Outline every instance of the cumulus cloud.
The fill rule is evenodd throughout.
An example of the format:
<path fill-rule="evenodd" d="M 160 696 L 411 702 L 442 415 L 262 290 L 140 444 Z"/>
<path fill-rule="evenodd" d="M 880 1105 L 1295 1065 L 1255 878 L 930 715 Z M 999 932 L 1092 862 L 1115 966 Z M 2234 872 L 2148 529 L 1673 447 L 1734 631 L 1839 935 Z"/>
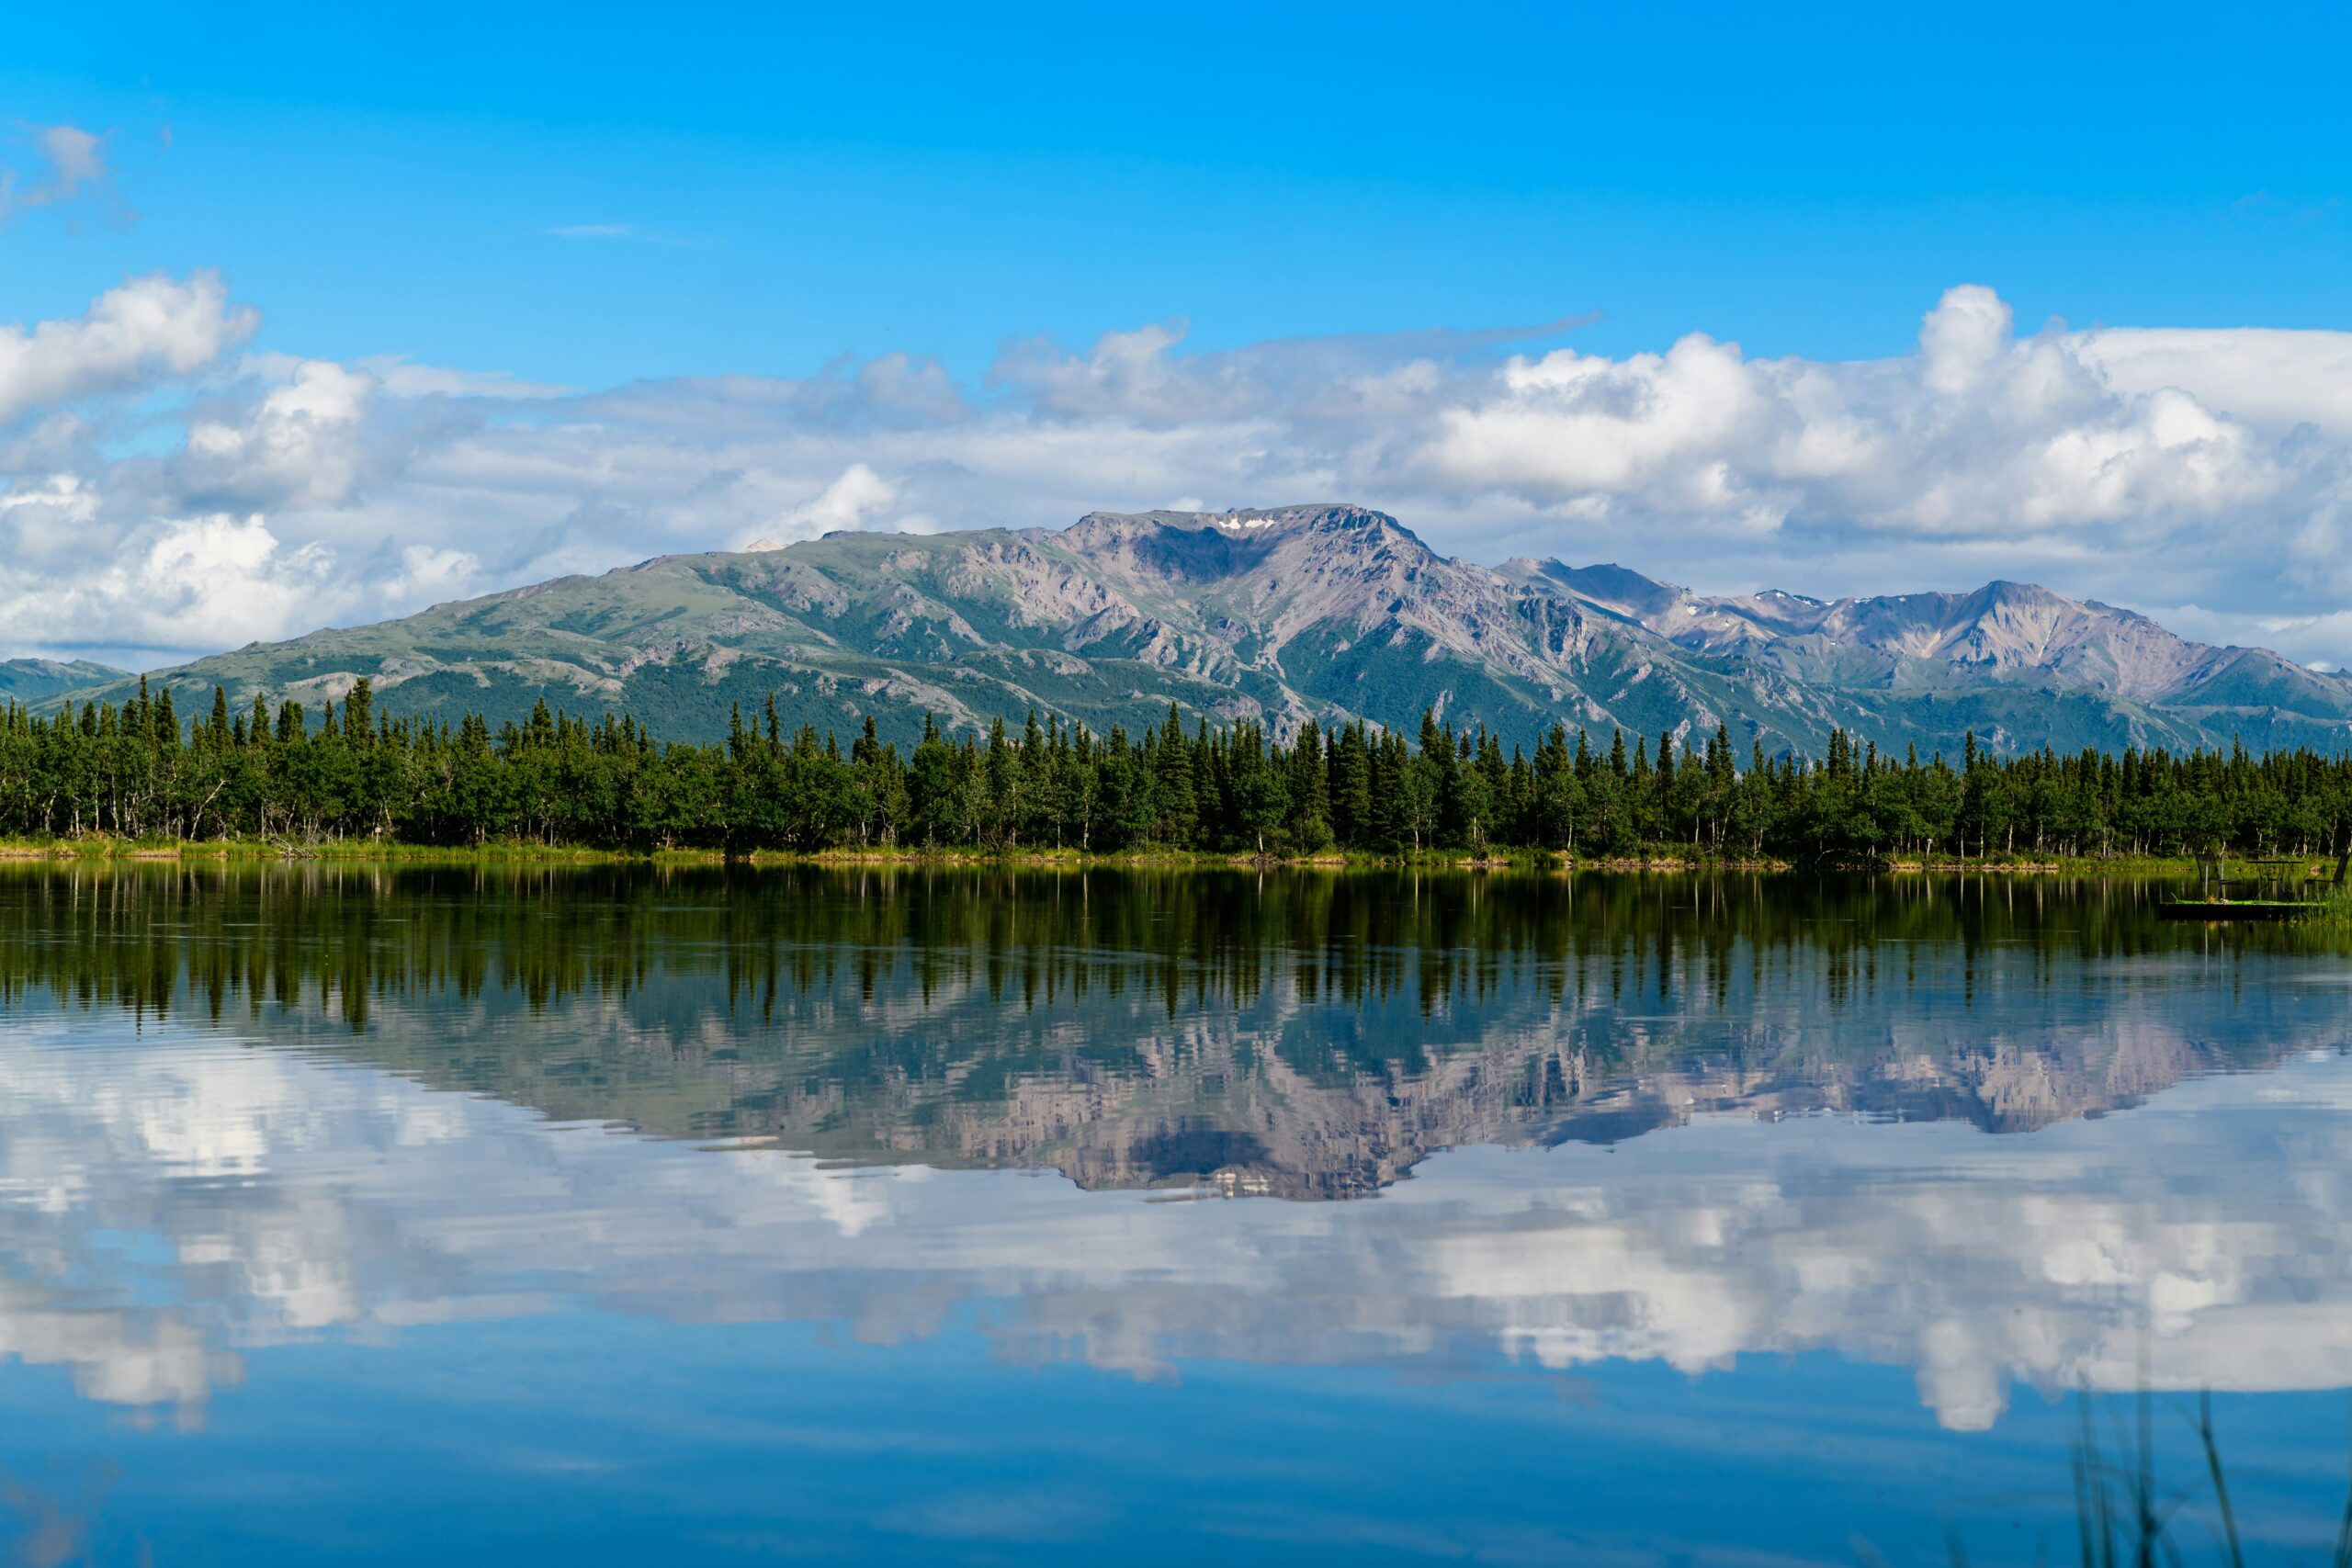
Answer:
<path fill-rule="evenodd" d="M 28 646 L 63 650 L 149 651 L 163 660 L 187 649 L 218 650 L 295 636 L 325 625 L 371 618 L 387 604 L 406 609 L 460 595 L 476 586 L 480 562 L 469 551 L 426 545 L 391 547 L 346 561 L 319 539 L 288 546 L 261 515 L 220 513 L 157 521 L 131 530 L 94 558 L 86 548 L 96 510 L 89 495 L 66 478 L 53 476 L 46 485 L 0 499 L 0 535 L 7 558 L 0 567 L 0 623 Z"/>
<path fill-rule="evenodd" d="M 6 539 L 9 564 L 20 571 L 32 569 L 51 571 L 85 550 L 91 528 L 98 522 L 99 496 L 96 489 L 71 471 L 43 475 L 19 483 L 0 497 L 0 539 Z"/>
<path fill-rule="evenodd" d="M 376 378 L 330 361 L 312 360 L 294 365 L 288 377 L 237 418 L 200 417 L 187 424 L 180 482 L 196 491 L 269 506 L 334 506 L 351 497 L 362 460 L 358 442 L 362 421 L 378 386 Z"/>
<path fill-rule="evenodd" d="M 0 428 L 33 411 L 104 394 L 139 391 L 166 378 L 190 377 L 251 334 L 259 323 L 257 311 L 230 304 L 225 285 L 217 273 L 200 272 L 184 281 L 159 274 L 129 281 L 99 296 L 82 318 L 45 321 L 28 330 L 21 326 L 0 327 Z"/>
<path fill-rule="evenodd" d="M 1180 321 L 1107 333 L 1084 348 L 1016 340 L 977 378 L 906 350 L 798 377 L 649 380 L 589 394 L 386 358 L 347 364 L 266 354 L 223 363 L 255 322 L 207 275 L 129 281 L 76 319 L 0 330 L 0 465 L 23 569 L 96 593 L 96 569 L 56 557 L 53 542 L 78 528 L 83 561 L 141 547 L 157 519 L 260 515 L 287 561 L 315 547 L 362 582 L 332 611 L 356 620 L 416 609 L 415 593 L 489 590 L 649 557 L 851 528 L 1058 525 L 1092 508 L 1143 508 L 1190 494 L 1224 505 L 1347 498 L 1390 509 L 1442 549 L 1492 561 L 1515 553 L 1614 560 L 1708 591 L 1778 586 L 1820 594 L 1963 587 L 2006 576 L 2193 621 L 2204 636 L 2266 643 L 2303 660 L 2351 662 L 2352 333 L 2044 327 L 2023 333 L 1996 292 L 1967 284 L 1931 302 L 1907 352 L 1856 363 L 1748 355 L 1736 343 L 1696 332 L 1654 353 L 1600 355 L 1576 346 L 1573 321 L 1519 330 L 1287 340 L 1193 353 Z M 204 651 L 186 616 L 160 618 L 139 645 Z M 102 429 L 144 419 L 139 455 L 105 457 Z M 157 434 L 152 407 L 158 388 L 185 392 L 177 425 Z M 421 578 L 402 563 L 411 548 L 464 558 Z"/>
<path fill-rule="evenodd" d="M 779 542 L 817 536 L 836 530 L 866 528 L 878 520 L 899 497 L 900 486 L 886 479 L 862 461 L 852 464 L 821 491 L 786 514 Z"/>
<path fill-rule="evenodd" d="M 315 543 L 287 550 L 261 517 L 210 516 L 162 521 L 133 531 L 105 559 L 61 582 L 54 572 L 26 570 L 15 561 L 0 570 L 0 622 L 35 645 L 64 648 L 115 646 L 230 648 L 270 633 L 281 635 L 315 624 L 318 605 L 334 601 L 332 553 Z M 0 528 L 12 526 L 16 513 L 0 513 Z"/>
<path fill-rule="evenodd" d="M 2068 342 L 2118 391 L 2140 395 L 2175 388 L 2232 419 L 2275 436 L 2306 424 L 2330 438 L 2352 441 L 2352 333 L 2330 331 L 2110 329 L 2075 334 Z"/>
<path fill-rule="evenodd" d="M 1765 532 L 1891 534 L 1916 540 L 1984 539 L 2030 546 L 2096 529 L 2142 545 L 2280 500 L 2301 476 L 2278 446 L 2172 385 L 2126 392 L 2104 378 L 2079 341 L 2053 333 L 2018 340 L 2007 305 L 1985 288 L 1955 288 L 1923 321 L 1915 355 L 1855 366 L 1746 358 L 1736 346 L 1692 334 L 1664 354 L 1601 360 L 1567 350 L 1509 364 L 1490 389 L 1441 415 L 1441 434 L 1424 452 L 1440 479 L 1464 490 L 1485 489 L 1590 517 L 1731 522 Z"/>

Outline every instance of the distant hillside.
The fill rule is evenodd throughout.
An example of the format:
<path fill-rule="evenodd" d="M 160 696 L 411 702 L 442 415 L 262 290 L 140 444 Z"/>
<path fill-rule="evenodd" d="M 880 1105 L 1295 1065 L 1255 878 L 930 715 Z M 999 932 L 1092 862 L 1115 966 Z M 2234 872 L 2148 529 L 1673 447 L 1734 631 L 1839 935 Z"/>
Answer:
<path fill-rule="evenodd" d="M 69 691 L 127 679 L 127 672 L 104 664 L 85 660 L 62 661 L 39 659 L 0 660 L 0 702 L 11 700 L 30 705 L 43 705 Z"/>
<path fill-rule="evenodd" d="M 390 712 L 522 717 L 538 699 L 572 711 L 630 710 L 667 737 L 709 739 L 723 734 L 731 704 L 754 711 L 774 693 L 785 721 L 844 728 L 871 710 L 901 739 L 918 731 L 925 710 L 963 729 L 1038 707 L 1102 728 L 1156 721 L 1174 701 L 1190 715 L 1262 718 L 1284 732 L 1306 718 L 1415 727 L 1424 707 L 1525 740 L 1556 720 L 1602 732 L 1730 728 L 1739 745 L 1819 754 L 1835 725 L 1889 748 L 1957 750 L 1967 729 L 1996 749 L 2222 745 L 2343 749 L 2352 741 L 2352 683 L 2264 652 L 2187 643 L 2143 616 L 2023 585 L 1996 582 L 1973 592 L 1825 602 L 1780 593 L 1709 599 L 1618 568 L 1517 559 L 1498 569 L 1442 558 L 1385 513 L 1333 504 L 1221 513 L 1091 514 L 1069 527 L 910 536 L 847 532 L 782 549 L 663 558 L 595 577 L 570 577 L 385 623 L 239 649 L 150 678 L 164 684 L 321 702 L 367 674 Z"/>

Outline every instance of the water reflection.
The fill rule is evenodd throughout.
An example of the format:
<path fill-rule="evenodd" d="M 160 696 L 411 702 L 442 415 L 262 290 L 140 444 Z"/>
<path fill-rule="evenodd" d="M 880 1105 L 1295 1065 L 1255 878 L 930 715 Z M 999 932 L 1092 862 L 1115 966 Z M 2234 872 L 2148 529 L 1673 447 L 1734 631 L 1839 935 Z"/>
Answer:
<path fill-rule="evenodd" d="M 2190 1085 L 2126 1118 L 1996 1143 L 1968 1129 L 1713 1116 L 1615 1148 L 1454 1152 L 1374 1203 L 1230 1205 L 1099 1197 L 999 1173 L 829 1168 L 810 1159 L 602 1135 L 301 1054 L 217 1050 L 168 1028 L 133 1047 L 94 1049 L 74 1033 L 46 1029 L 17 1038 L 0 1089 L 12 1111 L 0 1235 L 13 1275 L 0 1306 L 0 1345 L 27 1361 L 70 1364 L 85 1396 L 130 1405 L 175 1405 L 186 1421 L 250 1350 L 334 1327 L 384 1333 L 420 1323 L 546 1310 L 560 1295 L 671 1319 L 801 1318 L 840 1323 L 874 1343 L 931 1334 L 965 1302 L 1001 1302 L 987 1330 L 1017 1359 L 1066 1357 L 1154 1377 L 1189 1355 L 1286 1362 L 1399 1362 L 1464 1371 L 1497 1352 L 1535 1367 L 1653 1358 L 1687 1371 L 1727 1367 L 1738 1353 L 1828 1348 L 1916 1369 L 1923 1400 L 1953 1427 L 1989 1424 L 2019 1378 L 2042 1390 L 2129 1386 L 2143 1321 L 2151 1322 L 2165 1387 L 2326 1388 L 2352 1382 L 2352 1065 L 2335 1055 Z"/>
<path fill-rule="evenodd" d="M 2144 1340 L 2159 1384 L 2264 1391 L 2352 1383 L 2352 1061 L 2342 1053 L 2344 970 L 2321 934 L 2265 931 L 2224 942 L 2160 924 L 2131 885 L 1069 877 L 400 874 L 225 869 L 40 870 L 1 875 L 0 1352 L 71 1371 L 82 1395 L 194 1425 L 257 1351 L 328 1334 L 391 1340 L 418 1325 L 601 1307 L 664 1320 L 831 1322 L 874 1344 L 922 1339 L 972 1306 L 1003 1355 L 1166 1377 L 1191 1357 L 1467 1373 L 1498 1360 L 1532 1373 L 1634 1359 L 1720 1370 L 1745 1353 L 1826 1349 L 1915 1371 L 1921 1401 L 1953 1428 L 1991 1425 L 2020 1382 L 2043 1392 L 2129 1386 Z M 1371 1201 L 1203 1202 L 1204 1193 Z"/>
<path fill-rule="evenodd" d="M 1057 1168 L 1084 1187 L 1199 1186 L 1295 1198 L 1358 1196 L 1394 1182 L 1433 1150 L 1473 1143 L 1614 1142 L 1716 1110 L 1775 1116 L 1827 1109 L 2021 1132 L 2129 1104 L 2188 1075 L 2268 1064 L 2334 1026 L 2272 975 L 2305 977 L 2335 933 L 2260 927 L 2222 937 L 2154 919 L 2154 889 L 2128 882 L 1476 877 L 413 872 L 218 867 L 27 871 L 0 878 L 0 999 L 206 1022 L 276 1043 L 330 1048 L 433 1084 L 671 1137 L 762 1139 L 832 1159 Z"/>

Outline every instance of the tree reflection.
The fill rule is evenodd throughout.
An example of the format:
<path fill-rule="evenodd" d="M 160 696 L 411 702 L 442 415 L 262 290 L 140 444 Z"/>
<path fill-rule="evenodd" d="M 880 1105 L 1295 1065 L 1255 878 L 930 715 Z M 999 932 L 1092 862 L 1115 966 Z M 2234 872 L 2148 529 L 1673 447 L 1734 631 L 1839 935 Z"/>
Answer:
<path fill-rule="evenodd" d="M 2017 1131 L 2124 1104 L 2189 1074 L 2274 1061 L 2294 1031 L 2191 1027 L 2199 1010 L 2258 1017 L 2272 999 L 2245 987 L 2253 966 L 2346 942 L 2331 930 L 2255 926 L 2216 935 L 2155 919 L 2159 887 L 2135 881 L 2067 878 L 1136 872 L 213 865 L 25 864 L 0 873 L 0 1007 L 49 998 L 347 1053 L 439 1086 L 490 1093 L 547 1112 L 688 1138 L 757 1137 L 843 1159 L 1057 1166 L 1089 1185 L 1199 1184 L 1295 1196 L 1349 1196 L 1394 1181 L 1430 1150 L 1464 1142 L 1615 1141 L 1713 1109 L 1775 1116 L 1830 1109 Z"/>

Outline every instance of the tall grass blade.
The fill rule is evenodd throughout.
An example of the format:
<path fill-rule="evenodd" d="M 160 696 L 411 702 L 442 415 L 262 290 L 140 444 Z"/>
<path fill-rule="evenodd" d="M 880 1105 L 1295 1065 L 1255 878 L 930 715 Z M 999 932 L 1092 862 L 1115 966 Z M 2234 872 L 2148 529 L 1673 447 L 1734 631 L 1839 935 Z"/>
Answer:
<path fill-rule="evenodd" d="M 2332 1559 L 2333 1568 L 2352 1568 L 2352 1486 L 2347 1486 L 2347 1495 L 2344 1512 L 2341 1517 Z"/>
<path fill-rule="evenodd" d="M 2245 1568 L 2243 1550 L 2218 1445 L 2211 1410 L 2211 1391 L 2209 1387 L 2200 1391 L 2197 1428 L 2207 1461 L 2222 1525 L 2222 1541 L 2231 1568 Z"/>

